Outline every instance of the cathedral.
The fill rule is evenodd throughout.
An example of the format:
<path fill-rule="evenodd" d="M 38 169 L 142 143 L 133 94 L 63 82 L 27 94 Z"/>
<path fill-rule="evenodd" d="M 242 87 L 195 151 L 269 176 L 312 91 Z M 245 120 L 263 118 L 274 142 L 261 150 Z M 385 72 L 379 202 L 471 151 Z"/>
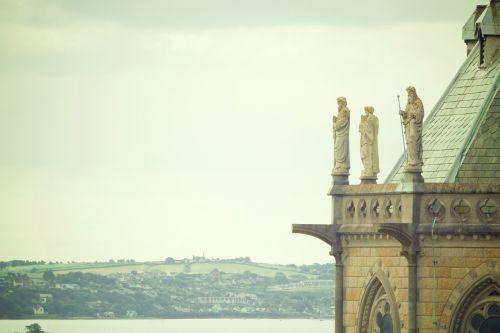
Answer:
<path fill-rule="evenodd" d="M 423 121 L 423 109 L 415 87 L 408 87 L 408 105 L 400 113 L 404 129 L 406 150 L 383 183 L 377 185 L 378 161 L 377 139 L 378 122 L 369 106 L 360 126 L 362 159 L 364 168 L 360 185 L 349 185 L 349 148 L 345 125 L 350 120 L 344 97 L 339 98 L 339 111 L 333 122 L 335 144 L 334 151 L 333 185 L 329 193 L 332 201 L 332 218 L 329 224 L 294 224 L 293 232 L 313 236 L 327 243 L 331 248 L 330 254 L 335 258 L 335 333 L 446 333 L 500 333 L 500 217 L 498 212 L 500 201 L 500 0 L 491 0 L 488 6 L 477 6 L 463 27 L 462 36 L 466 46 L 467 57 L 427 118 Z"/>

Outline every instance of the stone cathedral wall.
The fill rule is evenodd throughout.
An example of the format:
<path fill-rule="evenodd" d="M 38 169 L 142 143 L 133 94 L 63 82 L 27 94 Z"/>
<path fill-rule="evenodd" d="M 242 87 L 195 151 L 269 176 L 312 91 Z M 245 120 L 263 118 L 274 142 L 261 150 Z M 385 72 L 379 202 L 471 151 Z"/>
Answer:
<path fill-rule="evenodd" d="M 385 292 L 392 293 L 395 299 L 395 305 L 398 309 L 399 322 L 402 327 L 401 332 L 406 333 L 408 302 L 408 271 L 406 258 L 400 255 L 401 247 L 395 240 L 388 239 L 383 235 L 376 235 L 377 238 L 381 237 L 385 239 L 369 240 L 361 240 L 353 241 L 345 248 L 344 285 L 344 324 L 346 329 L 345 333 L 355 333 L 360 319 L 361 303 L 367 287 L 374 277 L 379 276 L 385 277 L 387 281 L 382 281 L 384 289 L 391 289 Z"/>
<path fill-rule="evenodd" d="M 498 248 L 498 238 L 492 239 L 486 239 L 487 236 L 477 236 L 477 239 L 462 239 L 437 241 L 435 250 L 436 264 L 436 279 L 437 287 L 435 304 L 437 324 L 440 332 L 449 332 L 449 328 L 452 318 L 461 299 L 467 296 L 467 291 L 485 276 L 500 274 L 500 248 Z M 432 247 L 427 245 L 422 248 L 422 255 L 419 259 L 417 271 L 418 285 L 417 310 L 417 321 L 420 333 L 433 333 L 433 319 L 432 315 L 433 303 L 433 266 Z M 446 247 L 438 247 L 436 246 L 449 245 Z"/>
<path fill-rule="evenodd" d="M 385 285 L 383 289 L 389 289 L 393 293 L 398 311 L 399 320 L 395 320 L 395 324 L 399 322 L 401 333 L 407 333 L 408 313 L 408 263 L 406 258 L 400 255 L 401 247 L 396 241 L 385 235 L 377 235 L 382 239 L 362 239 L 352 240 L 355 236 L 350 236 L 351 240 L 346 242 L 344 257 L 344 322 L 346 333 L 356 333 L 359 323 L 363 297 L 369 283 L 377 275 L 385 276 L 389 286 Z M 500 275 L 500 248 L 498 248 L 498 240 L 481 236 L 484 239 L 451 239 L 437 240 L 435 249 L 436 265 L 436 321 L 441 333 L 448 332 L 452 317 L 460 300 L 466 295 L 469 288 L 482 278 L 488 275 Z M 418 286 L 417 307 L 417 321 L 420 333 L 433 333 L 433 264 L 432 247 L 428 244 L 423 244 L 421 255 L 418 260 L 417 275 Z"/>

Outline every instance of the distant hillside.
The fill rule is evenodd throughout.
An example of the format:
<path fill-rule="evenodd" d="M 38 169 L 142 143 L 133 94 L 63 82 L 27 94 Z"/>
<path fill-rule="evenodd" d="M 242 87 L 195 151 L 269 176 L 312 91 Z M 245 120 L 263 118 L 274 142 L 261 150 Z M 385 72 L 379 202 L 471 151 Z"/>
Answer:
<path fill-rule="evenodd" d="M 129 260 L 89 263 L 53 263 L 21 261 L 0 262 L 0 318 L 216 318 L 227 317 L 236 318 L 298 318 L 311 317 L 332 318 L 334 299 L 333 291 L 334 265 L 282 265 L 254 263 L 248 258 L 239 258 L 228 260 L 213 260 L 196 257 L 192 259 L 176 260 L 168 257 L 164 262 L 137 262 Z"/>
<path fill-rule="evenodd" d="M 0 276 L 7 274 L 7 272 L 24 273 L 35 279 L 41 279 L 44 271 L 51 271 L 57 274 L 64 274 L 70 272 L 84 272 L 102 275 L 108 275 L 118 273 L 130 273 L 133 271 L 140 273 L 156 271 L 160 271 L 169 274 L 183 273 L 186 274 L 207 274 L 214 270 L 230 274 L 240 274 L 247 271 L 261 276 L 270 277 L 274 277 L 278 272 L 285 274 L 288 278 L 297 275 L 301 275 L 303 279 L 328 278 L 334 278 L 322 267 L 327 265 L 321 265 L 317 264 L 300 266 L 259 263 L 252 262 L 247 258 L 226 259 L 222 260 L 208 259 L 184 259 L 178 260 L 170 258 L 162 262 L 158 261 L 150 262 L 137 262 L 130 260 L 121 260 L 104 262 L 60 263 L 46 263 L 25 261 L 26 265 L 21 260 L 17 260 L 18 264 L 14 266 L 10 265 L 5 262 L 0 267 Z"/>

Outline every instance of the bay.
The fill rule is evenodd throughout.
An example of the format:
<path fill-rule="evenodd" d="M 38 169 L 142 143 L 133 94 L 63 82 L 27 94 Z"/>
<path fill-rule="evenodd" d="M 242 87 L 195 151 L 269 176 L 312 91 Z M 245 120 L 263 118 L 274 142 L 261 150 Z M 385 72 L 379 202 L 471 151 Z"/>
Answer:
<path fill-rule="evenodd" d="M 331 333 L 334 328 L 333 320 L 282 319 L 164 319 L 146 319 L 124 320 L 114 320 L 0 320 L 0 333 L 24 332 L 24 327 L 35 322 L 39 323 L 44 330 L 53 333 L 112 333 L 116 332 L 125 333 L 227 333 L 237 332 L 242 333 L 277 333 L 281 332 L 294 333 L 312 332 L 319 333 Z"/>

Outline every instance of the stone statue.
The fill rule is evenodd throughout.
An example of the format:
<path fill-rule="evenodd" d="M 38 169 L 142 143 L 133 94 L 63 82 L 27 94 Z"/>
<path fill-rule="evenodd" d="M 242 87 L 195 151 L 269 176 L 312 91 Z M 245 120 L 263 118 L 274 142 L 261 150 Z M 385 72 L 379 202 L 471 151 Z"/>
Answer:
<path fill-rule="evenodd" d="M 334 167 L 331 175 L 338 174 L 348 174 L 350 168 L 349 147 L 349 134 L 350 116 L 350 112 L 347 106 L 347 101 L 345 97 L 337 97 L 338 108 L 338 112 L 337 116 L 333 116 L 333 128 L 334 150 Z"/>
<path fill-rule="evenodd" d="M 379 172 L 378 138 L 378 133 L 379 123 L 378 118 L 373 114 L 375 109 L 371 106 L 364 106 L 365 115 L 361 115 L 361 120 L 359 128 L 360 136 L 360 146 L 362 163 L 364 168 L 362 172 L 362 177 L 376 177 Z"/>
<path fill-rule="evenodd" d="M 410 86 L 407 88 L 408 98 L 408 103 L 405 110 L 400 110 L 400 114 L 402 117 L 405 130 L 405 136 L 407 148 L 406 159 L 406 165 L 405 170 L 412 172 L 417 172 L 422 170 L 423 161 L 422 156 L 423 151 L 422 148 L 422 130 L 423 126 L 424 110 L 422 102 L 417 95 L 415 87 Z"/>

